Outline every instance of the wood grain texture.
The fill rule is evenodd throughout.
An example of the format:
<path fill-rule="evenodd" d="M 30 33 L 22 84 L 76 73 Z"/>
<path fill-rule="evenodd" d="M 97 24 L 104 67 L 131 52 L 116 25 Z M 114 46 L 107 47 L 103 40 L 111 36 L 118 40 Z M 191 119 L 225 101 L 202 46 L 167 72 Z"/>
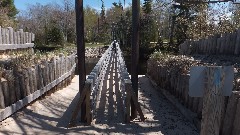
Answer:
<path fill-rule="evenodd" d="M 3 78 L 1 78 L 1 84 L 3 92 L 5 105 L 6 107 L 9 106 L 11 101 L 10 100 L 10 93 L 9 92 L 7 80 Z"/>
<path fill-rule="evenodd" d="M 1 88 L 2 83 L 0 81 L 0 109 L 4 109 L 6 107 L 5 104 L 4 97 L 4 93 L 2 87 Z M 1 29 L 1 28 L 0 27 L 0 29 Z"/>
<path fill-rule="evenodd" d="M 221 122 L 221 118 L 223 114 L 224 108 L 223 103 L 224 105 L 224 97 L 222 91 L 223 84 L 224 80 L 224 72 L 222 68 L 223 67 L 207 67 L 206 72 L 206 89 L 204 90 L 203 105 L 202 115 L 201 130 L 201 135 L 219 135 L 220 131 Z"/>
<path fill-rule="evenodd" d="M 232 121 L 233 123 L 232 135 L 239 135 L 240 131 L 240 116 L 239 118 L 240 110 L 240 99 L 238 98 L 240 98 L 238 94 L 237 97 L 237 103 L 236 108 L 235 107 L 233 111 L 236 109 L 236 112 L 234 115 L 234 111 L 232 115 L 235 116 L 233 120 L 235 121 Z"/>

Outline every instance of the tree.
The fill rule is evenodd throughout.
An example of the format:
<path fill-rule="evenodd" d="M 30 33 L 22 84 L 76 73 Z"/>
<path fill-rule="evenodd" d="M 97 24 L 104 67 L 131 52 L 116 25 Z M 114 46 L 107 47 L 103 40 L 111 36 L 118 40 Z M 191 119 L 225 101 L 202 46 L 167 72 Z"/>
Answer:
<path fill-rule="evenodd" d="M 73 43 L 75 42 L 76 33 L 75 30 L 75 11 L 73 6 L 70 1 L 71 0 L 64 0 L 62 5 L 56 4 L 52 4 L 42 5 L 38 3 L 34 5 L 29 5 L 29 6 L 26 11 L 20 13 L 17 17 L 18 23 L 19 21 L 18 28 L 22 28 L 26 30 L 28 30 L 34 33 L 35 33 L 36 37 L 35 44 L 38 45 L 42 45 L 55 44 L 53 41 L 56 41 L 56 44 L 64 45 L 66 42 Z M 60 34 L 55 36 L 57 37 L 62 35 L 64 40 L 52 40 L 49 43 L 50 37 L 51 33 L 56 33 Z"/>
<path fill-rule="evenodd" d="M 152 0 L 144 0 L 143 6 L 143 10 L 145 14 L 150 14 L 152 11 Z"/>
<path fill-rule="evenodd" d="M 16 18 L 15 17 L 18 12 L 14 4 L 14 0 L 1 0 L 0 3 L 0 8 L 2 8 L 0 9 L 5 8 L 7 13 L 8 17 L 12 18 Z"/>
<path fill-rule="evenodd" d="M 64 38 L 63 33 L 60 29 L 60 28 L 53 24 L 56 22 L 51 22 L 50 27 L 46 34 L 47 34 L 47 44 L 60 45 L 62 45 Z"/>
<path fill-rule="evenodd" d="M 86 6 L 84 9 L 84 14 L 85 18 L 84 16 L 85 20 L 84 18 L 85 23 L 84 21 L 85 27 L 85 36 L 86 42 L 95 42 L 95 41 L 97 34 L 97 30 L 98 16 L 99 18 L 97 11 L 89 6 Z"/>
<path fill-rule="evenodd" d="M 104 4 L 103 0 L 100 1 L 102 1 L 102 5 L 101 10 L 98 29 L 98 33 L 97 38 L 98 42 L 107 43 L 108 43 L 110 38 L 109 31 L 109 25 L 106 21 L 105 5 Z"/>
<path fill-rule="evenodd" d="M 0 26 L 7 27 L 9 26 L 14 27 L 15 25 L 16 24 L 14 20 L 16 15 L 18 12 L 14 4 L 14 0 L 1 0 L 0 3 Z"/>
<path fill-rule="evenodd" d="M 232 5 L 232 12 L 233 14 L 232 15 L 233 27 L 237 29 L 238 28 L 240 28 L 240 5 L 236 4 L 237 5 Z"/>
<path fill-rule="evenodd" d="M 158 32 L 156 26 L 156 20 L 153 14 L 152 5 L 152 0 L 144 0 L 143 7 L 142 6 L 143 15 L 141 16 L 140 23 L 140 52 L 143 52 L 140 55 L 141 58 L 146 58 L 152 53 L 155 48 L 155 45 L 149 43 L 157 41 Z"/>

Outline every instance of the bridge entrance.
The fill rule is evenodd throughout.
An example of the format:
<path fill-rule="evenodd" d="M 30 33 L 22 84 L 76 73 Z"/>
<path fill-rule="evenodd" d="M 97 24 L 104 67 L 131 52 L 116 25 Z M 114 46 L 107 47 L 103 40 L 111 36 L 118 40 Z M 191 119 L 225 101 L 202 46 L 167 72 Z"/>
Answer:
<path fill-rule="evenodd" d="M 87 91 L 85 87 L 92 87 L 91 83 L 86 81 L 85 64 L 85 53 L 84 32 L 84 21 L 83 4 L 83 0 L 75 0 L 76 15 L 76 19 L 77 49 L 79 73 L 79 91 L 82 98 L 83 99 L 80 98 L 79 102 L 73 115 L 71 121 L 75 121 L 73 120 L 76 119 L 78 111 L 79 111 L 81 107 L 81 121 L 83 122 L 87 122 L 89 125 L 92 118 L 89 111 L 89 103 L 86 103 L 91 99 L 86 99 L 89 98 L 89 97 L 90 92 L 84 92 Z M 139 23 L 140 15 L 140 0 L 132 0 L 132 27 L 133 25 L 132 31 L 133 29 L 132 36 L 132 52 L 131 59 L 132 63 L 131 68 L 131 79 L 132 80 L 128 79 L 129 88 L 129 92 L 131 92 L 131 94 L 129 93 L 127 100 L 128 103 L 126 104 L 131 104 L 131 116 L 132 119 L 137 117 L 137 111 L 141 112 L 140 111 L 140 106 L 136 104 L 138 104 L 138 75 L 139 51 L 139 39 L 140 21 Z M 126 121 L 130 121 L 129 115 L 130 115 L 128 112 L 126 117 Z M 142 114 L 141 119 L 144 120 L 143 116 Z M 96 77 L 99 73 L 97 72 Z M 88 84 L 90 86 L 85 86 Z M 130 111 L 130 109 L 128 110 L 126 111 Z M 126 108 L 130 108 L 130 105 L 129 107 Z M 107 54 L 110 55 L 112 54 Z"/>
<path fill-rule="evenodd" d="M 130 120 L 135 118 L 134 113 L 130 114 L 130 112 L 134 107 L 138 113 L 141 121 L 145 121 L 142 111 L 138 102 L 136 94 L 133 92 L 132 85 L 125 63 L 123 56 L 118 43 L 113 42 L 102 56 L 92 71 L 87 77 L 82 93 L 80 93 L 80 98 L 77 104 L 75 111 L 74 110 L 70 123 L 72 127 L 77 120 L 76 119 L 80 110 L 84 110 L 84 112 L 81 111 L 81 118 L 82 122 L 86 122 L 87 124 L 91 124 L 92 120 L 96 117 L 96 115 L 104 116 L 105 113 L 108 113 L 109 117 L 106 118 L 110 119 L 115 116 L 118 116 L 117 121 L 120 121 L 128 123 L 130 122 Z M 113 98 L 111 100 L 105 97 Z M 107 119 L 103 121 L 108 121 Z M 115 110 L 112 108 L 116 108 Z"/>

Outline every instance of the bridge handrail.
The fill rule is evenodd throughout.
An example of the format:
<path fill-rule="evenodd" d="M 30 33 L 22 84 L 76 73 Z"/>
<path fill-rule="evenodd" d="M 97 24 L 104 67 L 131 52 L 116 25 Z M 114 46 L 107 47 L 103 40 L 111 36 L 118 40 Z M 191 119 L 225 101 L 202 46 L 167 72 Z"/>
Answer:
<path fill-rule="evenodd" d="M 117 57 L 119 66 L 117 66 L 120 74 L 120 83 L 121 88 L 120 90 L 122 95 L 122 99 L 124 114 L 124 119 L 126 123 L 129 123 L 130 121 L 130 109 L 131 107 L 132 112 L 137 111 L 140 117 L 141 121 L 144 121 L 145 119 L 145 118 L 142 111 L 139 103 L 137 99 L 138 98 L 134 92 L 132 88 L 132 84 L 131 80 L 129 76 L 130 76 L 127 70 L 125 62 L 123 57 L 122 52 L 119 46 L 119 44 L 117 44 Z M 137 117 L 133 113 L 131 114 L 132 118 L 133 118 Z"/>
<path fill-rule="evenodd" d="M 99 94 L 99 90 L 101 86 L 102 80 L 103 80 L 106 73 L 107 68 L 112 54 L 112 43 L 102 56 L 98 62 L 90 73 L 87 77 L 86 83 L 91 83 L 91 89 L 90 87 L 91 92 L 90 97 L 91 111 L 91 113 L 94 117 L 96 108 L 96 103 L 98 99 L 97 98 Z"/>
<path fill-rule="evenodd" d="M 119 71 L 120 77 L 120 89 L 122 97 L 122 101 L 124 113 L 124 118 L 126 122 L 129 122 L 130 120 L 130 96 L 128 90 L 132 89 L 131 88 L 132 83 L 130 78 L 126 66 L 121 49 L 120 50 L 119 44 L 116 45 L 117 53 L 117 60 L 118 66 L 117 66 Z"/>

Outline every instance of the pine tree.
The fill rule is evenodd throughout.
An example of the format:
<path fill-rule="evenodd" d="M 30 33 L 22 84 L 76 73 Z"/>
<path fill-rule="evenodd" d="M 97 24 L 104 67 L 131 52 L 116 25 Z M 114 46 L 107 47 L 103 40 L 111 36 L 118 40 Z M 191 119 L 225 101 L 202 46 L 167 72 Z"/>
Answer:
<path fill-rule="evenodd" d="M 101 21 L 105 21 L 105 7 L 104 2 L 105 1 L 101 0 L 102 2 L 101 11 L 100 15 L 101 17 Z"/>
<path fill-rule="evenodd" d="M 144 0 L 143 6 L 143 10 L 145 14 L 150 14 L 152 11 L 152 0 Z"/>

